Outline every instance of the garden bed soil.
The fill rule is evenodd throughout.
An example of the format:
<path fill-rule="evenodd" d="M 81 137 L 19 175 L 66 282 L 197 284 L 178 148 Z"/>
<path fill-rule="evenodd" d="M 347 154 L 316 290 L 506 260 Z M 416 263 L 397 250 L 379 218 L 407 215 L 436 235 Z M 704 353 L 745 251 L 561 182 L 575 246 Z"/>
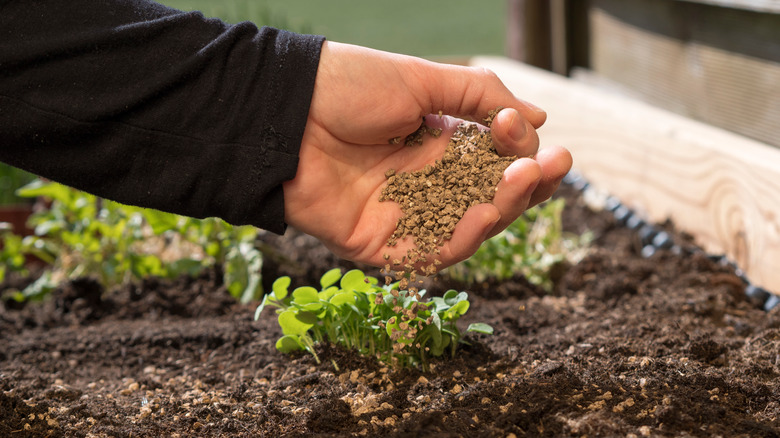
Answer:
<path fill-rule="evenodd" d="M 640 256 L 641 245 L 633 232 L 616 225 L 610 214 L 589 211 L 571 188 L 561 190 L 571 199 L 565 213 L 565 226 L 572 231 L 594 230 L 595 240 L 591 254 L 561 275 L 551 296 L 518 278 L 503 283 L 468 285 L 473 305 L 461 322 L 487 322 L 495 328 L 494 336 L 470 334 L 456 358 L 435 362 L 432 372 L 389 369 L 370 359 L 335 348 L 321 347 L 319 366 L 310 355 L 285 356 L 274 349 L 280 331 L 271 311 L 253 322 L 254 307 L 236 304 L 211 272 L 199 278 L 168 282 L 151 279 L 106 295 L 91 280 L 79 280 L 57 291 L 51 300 L 41 305 L 0 306 L 0 437 L 381 436 L 517 436 L 671 436 L 780 437 L 780 306 L 767 313 L 745 297 L 743 284 L 734 270 L 699 253 L 660 251 L 648 259 Z M 314 241 L 291 230 L 286 237 L 264 235 L 264 244 L 279 251 L 266 257 L 265 283 L 282 274 L 293 274 L 293 286 L 312 284 L 338 261 Z M 452 285 L 436 278 L 426 285 L 430 293 L 440 293 Z"/>

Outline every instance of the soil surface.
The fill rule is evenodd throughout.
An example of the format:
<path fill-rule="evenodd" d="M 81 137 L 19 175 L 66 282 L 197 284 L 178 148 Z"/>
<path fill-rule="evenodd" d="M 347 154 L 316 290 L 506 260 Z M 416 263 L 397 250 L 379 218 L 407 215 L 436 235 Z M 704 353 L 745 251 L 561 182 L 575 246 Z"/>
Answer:
<path fill-rule="evenodd" d="M 616 225 L 611 214 L 591 212 L 569 187 L 560 191 L 570 197 L 564 224 L 571 231 L 593 230 L 596 236 L 592 253 L 560 276 L 553 295 L 546 295 L 520 278 L 504 283 L 468 285 L 473 304 L 461 323 L 486 322 L 495 327 L 495 335 L 468 335 L 471 345 L 461 347 L 457 358 L 435 362 L 432 372 L 388 370 L 373 360 L 322 346 L 320 366 L 309 355 L 285 356 L 273 347 L 281 333 L 274 318 L 252 321 L 254 306 L 238 306 L 219 284 L 217 273 L 171 282 L 153 280 L 106 294 L 87 278 L 68 284 L 43 305 L 0 306 L 0 437 L 382 436 L 475 437 L 574 436 L 777 437 L 780 427 L 780 306 L 767 313 L 744 297 L 744 286 L 733 270 L 699 253 L 679 255 L 663 250 L 647 259 L 638 255 L 641 248 L 635 233 Z M 265 245 L 279 250 L 266 258 L 266 283 L 281 275 L 293 275 L 293 286 L 313 284 L 338 261 L 314 241 L 291 230 L 286 237 L 264 236 Z M 425 285 L 430 293 L 440 293 L 453 285 L 438 277 Z"/>

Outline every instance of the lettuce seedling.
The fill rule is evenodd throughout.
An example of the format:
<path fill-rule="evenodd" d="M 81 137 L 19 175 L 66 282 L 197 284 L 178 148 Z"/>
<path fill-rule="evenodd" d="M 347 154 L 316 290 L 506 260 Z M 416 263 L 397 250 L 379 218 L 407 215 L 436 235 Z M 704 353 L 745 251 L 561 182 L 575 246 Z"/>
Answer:
<path fill-rule="evenodd" d="M 4 236 L 8 250 L 0 255 L 0 261 L 14 261 L 28 253 L 51 265 L 39 279 L 17 295 L 17 299 L 41 299 L 65 279 L 86 276 L 96 277 L 106 289 L 148 276 L 175 278 L 181 275 L 198 275 L 203 269 L 215 265 L 222 266 L 224 284 L 231 295 L 243 302 L 256 301 L 262 294 L 261 272 L 262 264 L 262 253 L 256 245 L 258 230 L 251 226 L 233 226 L 218 218 L 196 219 L 155 210 L 129 206 L 99 198 L 60 184 L 36 180 L 16 191 L 20 197 L 43 197 L 50 200 L 48 207 L 34 214 L 28 223 L 35 228 L 35 236 L 29 236 L 18 242 L 11 236 Z M 22 255 L 10 253 L 12 248 Z"/>
<path fill-rule="evenodd" d="M 320 362 L 315 350 L 315 343 L 328 341 L 376 358 L 395 367 L 418 366 L 428 371 L 430 358 L 442 356 L 446 350 L 454 357 L 458 343 L 463 343 L 462 334 L 455 323 L 469 310 L 468 293 L 449 290 L 441 297 L 434 297 L 427 301 L 420 301 L 426 291 L 399 290 L 399 282 L 378 287 L 379 280 L 356 269 L 342 275 L 339 268 L 325 272 L 320 281 L 320 290 L 310 286 L 299 287 L 290 292 L 290 277 L 280 277 L 273 283 L 272 290 L 256 309 L 255 319 L 259 319 L 264 308 L 269 305 L 277 308 L 278 319 L 283 335 L 276 343 L 277 350 L 287 353 L 299 350 L 308 351 Z M 492 334 L 493 328 L 485 323 L 470 324 L 466 331 Z"/>
<path fill-rule="evenodd" d="M 559 198 L 534 207 L 528 210 L 502 232 L 483 243 L 474 255 L 468 259 L 447 269 L 446 273 L 454 279 L 468 283 L 482 282 L 490 278 L 500 281 L 506 280 L 518 274 L 525 276 L 530 282 L 550 291 L 554 288 L 551 276 L 554 267 L 562 262 L 576 263 L 586 254 L 593 235 L 588 232 L 578 236 L 563 231 L 562 216 L 566 200 Z"/>

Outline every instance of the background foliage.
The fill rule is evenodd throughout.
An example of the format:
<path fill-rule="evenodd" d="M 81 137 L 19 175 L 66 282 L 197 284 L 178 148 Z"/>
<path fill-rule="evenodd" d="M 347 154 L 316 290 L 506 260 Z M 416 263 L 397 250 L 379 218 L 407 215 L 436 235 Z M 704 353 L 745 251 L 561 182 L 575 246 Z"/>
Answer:
<path fill-rule="evenodd" d="M 207 16 L 219 17 L 229 22 L 252 21 L 259 25 L 268 25 L 300 32 L 324 35 L 330 40 L 361 45 L 387 51 L 427 57 L 504 54 L 506 4 L 505 0 L 429 0 L 425 1 L 409 0 L 377 1 L 330 0 L 222 0 L 218 2 L 211 0 L 162 0 L 164 4 L 181 10 L 200 10 Z"/>

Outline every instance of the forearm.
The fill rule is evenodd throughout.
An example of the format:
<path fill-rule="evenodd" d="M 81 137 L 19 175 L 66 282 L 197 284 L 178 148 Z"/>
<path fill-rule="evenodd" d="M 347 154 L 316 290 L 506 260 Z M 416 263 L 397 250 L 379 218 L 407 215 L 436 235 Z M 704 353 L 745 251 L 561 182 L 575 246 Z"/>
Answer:
<path fill-rule="evenodd" d="M 232 26 L 191 13 L 183 13 L 150 3 L 118 1 L 9 1 L 0 6 L 0 28 L 5 30 L 0 52 L 0 160 L 44 176 L 117 201 L 199 217 L 218 216 L 237 224 L 251 223 L 276 232 L 283 231 L 283 203 L 281 183 L 295 176 L 298 151 L 306 122 L 322 39 L 257 28 L 248 23 Z"/>

